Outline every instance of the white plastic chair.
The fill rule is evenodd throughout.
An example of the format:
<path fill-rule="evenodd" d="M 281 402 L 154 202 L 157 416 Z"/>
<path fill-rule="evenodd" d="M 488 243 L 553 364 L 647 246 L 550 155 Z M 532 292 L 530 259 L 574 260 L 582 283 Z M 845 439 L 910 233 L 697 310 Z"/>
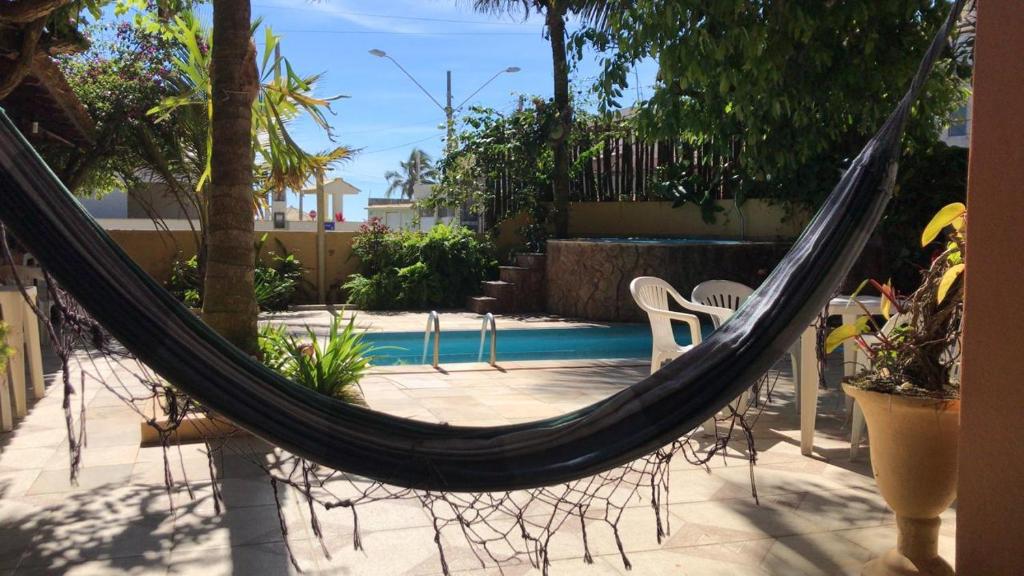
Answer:
<path fill-rule="evenodd" d="M 695 286 L 690 296 L 694 301 L 706 305 L 722 307 L 734 312 L 738 310 L 740 305 L 754 293 L 754 289 L 747 285 L 729 280 L 708 280 Z M 793 382 L 796 389 L 797 413 L 800 414 L 800 341 L 790 347 L 790 366 L 793 371 Z M 720 324 L 716 321 L 715 328 L 718 328 Z"/>
<path fill-rule="evenodd" d="M 727 280 L 709 280 L 699 284 L 692 290 L 691 299 L 695 302 L 709 306 L 713 306 L 734 311 L 738 309 L 754 291 L 751 287 L 741 283 Z M 799 392 L 799 368 L 800 362 L 799 341 L 790 348 L 789 353 L 796 394 L 796 404 L 798 414 L 800 405 Z M 715 323 L 716 328 L 720 327 L 720 322 L 716 318 Z"/>
<path fill-rule="evenodd" d="M 669 297 L 685 310 L 707 314 L 711 316 L 716 327 L 728 317 L 732 311 L 722 308 L 698 304 L 688 301 L 664 280 L 654 277 L 637 277 L 630 283 L 630 291 L 637 305 L 648 315 L 653 339 L 651 373 L 656 372 L 665 364 L 686 352 L 702 341 L 700 321 L 695 314 L 670 310 Z M 675 339 L 672 327 L 673 321 L 685 322 L 689 326 L 692 345 L 679 345 Z M 715 429 L 714 417 L 704 424 L 706 433 L 713 434 Z"/>
<path fill-rule="evenodd" d="M 696 285 L 691 294 L 691 299 L 701 304 L 736 311 L 742 304 L 754 291 L 751 287 L 737 282 L 726 280 L 709 280 Z"/>

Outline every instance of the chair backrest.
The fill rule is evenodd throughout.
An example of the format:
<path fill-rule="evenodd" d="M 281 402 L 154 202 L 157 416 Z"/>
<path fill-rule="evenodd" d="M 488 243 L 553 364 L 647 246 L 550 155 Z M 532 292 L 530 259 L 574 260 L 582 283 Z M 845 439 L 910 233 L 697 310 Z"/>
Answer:
<path fill-rule="evenodd" d="M 704 305 L 730 309 L 735 311 L 754 291 L 751 287 L 737 282 L 726 280 L 709 280 L 699 284 L 692 290 L 691 299 L 695 302 Z"/>
<path fill-rule="evenodd" d="M 675 291 L 669 283 L 659 278 L 653 277 L 637 277 L 630 283 L 630 291 L 634 300 L 643 311 L 648 314 L 655 346 L 664 346 L 675 342 L 671 321 L 668 317 L 660 314 L 660 312 L 669 311 L 669 293 Z"/>

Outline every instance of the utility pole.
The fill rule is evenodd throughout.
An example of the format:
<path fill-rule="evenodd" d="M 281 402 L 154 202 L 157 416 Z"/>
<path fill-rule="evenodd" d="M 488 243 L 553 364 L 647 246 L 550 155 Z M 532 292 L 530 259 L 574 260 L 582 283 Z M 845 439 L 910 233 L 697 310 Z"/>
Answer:
<path fill-rule="evenodd" d="M 317 275 L 318 303 L 322 304 L 326 304 L 326 238 L 325 223 L 326 201 L 324 187 L 324 175 L 322 171 L 318 171 L 316 175 L 316 226 L 317 254 Z"/>
<path fill-rule="evenodd" d="M 444 111 L 446 119 L 446 142 L 445 151 L 446 155 L 454 152 L 455 134 L 454 113 L 459 110 L 486 86 L 503 74 L 512 74 L 521 71 L 519 67 L 511 66 L 497 72 L 457 106 L 453 106 L 452 95 L 452 74 L 451 70 L 446 71 L 446 95 L 445 106 L 441 105 L 435 97 L 407 70 L 396 60 L 382 50 L 373 49 L 368 52 L 375 57 L 388 59 L 406 75 L 434 104 Z M 476 228 L 481 229 L 480 220 Z M 462 210 L 466 211 L 467 207 L 463 205 Z"/>
<path fill-rule="evenodd" d="M 396 60 L 382 50 L 373 49 L 368 52 L 375 57 L 388 59 L 406 75 L 433 103 L 444 111 L 446 118 L 446 128 L 447 138 L 446 151 L 450 152 L 454 139 L 455 128 L 454 123 L 454 113 L 463 107 L 469 100 L 502 74 L 512 74 L 521 71 L 519 67 L 511 66 L 497 72 L 461 103 L 453 107 L 452 97 L 452 73 L 449 69 L 446 73 L 446 102 L 443 107 L 432 94 L 407 70 Z"/>
<path fill-rule="evenodd" d="M 280 189 L 272 191 L 271 205 L 271 220 L 273 229 L 287 229 L 287 193 L 285 189 Z M 274 57 L 274 83 L 278 85 L 281 77 L 281 63 L 280 46 L 275 46 Z"/>
<path fill-rule="evenodd" d="M 449 69 L 446 74 L 447 85 L 446 94 L 446 105 L 445 109 L 447 134 L 446 139 L 446 152 L 450 153 L 453 149 L 455 128 L 454 127 L 454 110 L 452 106 L 452 73 Z"/>

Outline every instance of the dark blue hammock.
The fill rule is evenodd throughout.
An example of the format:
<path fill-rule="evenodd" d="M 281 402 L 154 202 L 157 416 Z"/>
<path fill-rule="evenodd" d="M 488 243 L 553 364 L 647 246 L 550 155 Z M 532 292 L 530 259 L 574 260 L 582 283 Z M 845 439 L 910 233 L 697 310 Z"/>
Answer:
<path fill-rule="evenodd" d="M 880 219 L 891 196 L 903 130 L 908 114 L 947 38 L 963 0 L 958 1 L 924 57 L 906 95 L 875 136 L 864 147 L 786 257 L 741 309 L 709 338 L 656 373 L 605 400 L 556 418 L 500 427 L 464 427 L 426 423 L 395 417 L 325 397 L 288 381 L 242 353 L 201 322 L 127 257 L 64 187 L 8 119 L 0 112 L 0 218 L 69 293 L 127 349 L 176 387 L 248 431 L 295 454 L 328 467 L 411 488 L 451 491 L 500 491 L 549 485 L 592 475 L 646 455 L 679 438 L 722 409 L 773 365 L 816 317 L 847 274 Z"/>

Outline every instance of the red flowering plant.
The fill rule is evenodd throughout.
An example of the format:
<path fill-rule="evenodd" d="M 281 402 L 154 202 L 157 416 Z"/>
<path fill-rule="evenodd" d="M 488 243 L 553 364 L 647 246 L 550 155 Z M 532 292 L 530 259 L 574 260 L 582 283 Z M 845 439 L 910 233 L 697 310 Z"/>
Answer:
<path fill-rule="evenodd" d="M 826 352 L 830 352 L 846 341 L 857 345 L 869 361 L 869 366 L 850 379 L 847 383 L 872 391 L 907 395 L 957 399 L 959 395 L 959 357 L 963 303 L 963 286 L 962 277 L 966 263 L 966 205 L 954 202 L 941 209 L 926 227 L 921 238 L 923 248 L 929 246 L 945 231 L 944 247 L 923 273 L 922 282 L 916 290 L 905 298 L 895 292 L 892 286 L 874 281 L 864 282 L 874 286 L 882 295 L 882 315 L 887 321 L 880 326 L 862 304 L 865 312 L 854 324 L 845 324 L 832 331 L 826 339 Z"/>

